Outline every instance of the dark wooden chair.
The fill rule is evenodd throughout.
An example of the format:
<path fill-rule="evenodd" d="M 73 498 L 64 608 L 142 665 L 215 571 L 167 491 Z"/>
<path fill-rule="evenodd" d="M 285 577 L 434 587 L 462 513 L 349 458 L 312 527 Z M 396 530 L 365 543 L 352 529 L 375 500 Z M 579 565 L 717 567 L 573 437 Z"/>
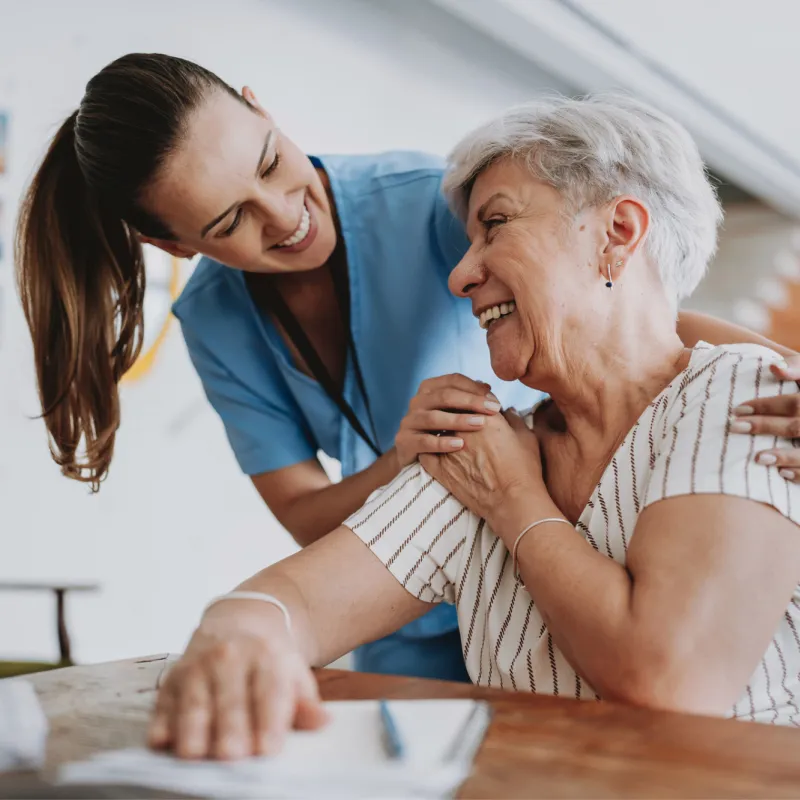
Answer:
<path fill-rule="evenodd" d="M 59 647 L 59 662 L 25 661 L 0 661 L 0 678 L 36 672 L 73 665 L 70 640 L 67 627 L 66 616 L 66 596 L 68 592 L 94 592 L 100 589 L 98 584 L 64 582 L 60 583 L 34 582 L 0 582 L 0 591 L 19 592 L 52 592 L 55 600 L 56 629 Z"/>

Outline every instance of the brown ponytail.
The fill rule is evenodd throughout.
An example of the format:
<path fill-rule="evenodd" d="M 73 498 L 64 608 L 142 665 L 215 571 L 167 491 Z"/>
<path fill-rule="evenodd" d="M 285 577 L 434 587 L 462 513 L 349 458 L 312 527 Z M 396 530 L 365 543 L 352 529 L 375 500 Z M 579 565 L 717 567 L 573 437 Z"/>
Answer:
<path fill-rule="evenodd" d="M 89 483 L 96 492 L 109 469 L 120 419 L 119 381 L 136 359 L 142 345 L 145 268 L 138 234 L 172 240 L 172 233 L 140 205 L 140 197 L 183 131 L 186 117 L 211 87 L 238 95 L 212 73 L 188 61 L 158 54 L 131 54 L 112 63 L 90 80 L 80 108 L 59 129 L 23 200 L 15 241 L 17 284 L 32 339 L 40 399 L 52 456 L 65 476 Z"/>
<path fill-rule="evenodd" d="M 145 275 L 141 246 L 124 222 L 106 211 L 88 191 L 75 154 L 74 129 L 77 112 L 68 118 L 57 134 L 22 203 L 16 238 L 17 283 L 25 315 L 31 332 L 41 404 L 49 436 L 51 454 L 65 476 L 90 483 L 95 492 L 107 472 L 113 454 L 114 438 L 120 422 L 118 382 L 138 356 L 142 340 Z M 83 439 L 84 454 L 78 454 Z"/>

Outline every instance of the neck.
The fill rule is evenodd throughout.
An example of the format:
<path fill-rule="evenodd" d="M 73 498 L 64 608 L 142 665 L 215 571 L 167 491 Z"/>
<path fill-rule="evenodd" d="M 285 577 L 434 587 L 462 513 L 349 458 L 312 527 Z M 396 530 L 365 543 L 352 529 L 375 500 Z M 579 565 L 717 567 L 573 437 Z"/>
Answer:
<path fill-rule="evenodd" d="M 564 341 L 582 342 L 581 346 L 563 357 L 557 369 L 549 370 L 552 378 L 537 382 L 537 387 L 549 393 L 555 406 L 547 417 L 563 443 L 563 436 L 571 441 L 582 461 L 607 465 L 607 460 L 648 405 L 686 365 L 689 355 L 678 336 L 670 314 L 650 313 L 637 314 L 606 329 L 599 335 L 588 330 L 563 333 Z"/>

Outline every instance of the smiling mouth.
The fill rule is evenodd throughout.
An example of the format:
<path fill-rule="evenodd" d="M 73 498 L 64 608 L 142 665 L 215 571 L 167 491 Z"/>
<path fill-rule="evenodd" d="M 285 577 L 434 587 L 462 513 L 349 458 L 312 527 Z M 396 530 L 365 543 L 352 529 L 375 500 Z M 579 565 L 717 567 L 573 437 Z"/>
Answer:
<path fill-rule="evenodd" d="M 516 311 L 516 304 L 514 300 L 509 302 L 500 304 L 486 309 L 479 315 L 478 321 L 481 328 L 486 330 L 496 321 L 508 316 Z"/>
<path fill-rule="evenodd" d="M 309 233 L 311 228 L 311 217 L 308 209 L 304 202 L 300 223 L 294 232 L 288 237 L 274 246 L 274 248 L 285 248 L 294 246 L 299 244 L 305 240 Z"/>

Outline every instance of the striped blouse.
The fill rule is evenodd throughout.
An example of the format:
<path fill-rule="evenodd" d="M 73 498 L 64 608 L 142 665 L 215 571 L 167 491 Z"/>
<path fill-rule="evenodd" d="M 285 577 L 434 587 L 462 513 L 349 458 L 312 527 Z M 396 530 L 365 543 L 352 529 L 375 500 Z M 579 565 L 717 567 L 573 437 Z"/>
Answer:
<path fill-rule="evenodd" d="M 482 519 L 478 518 L 428 475 L 418 463 L 407 467 L 393 482 L 372 494 L 366 504 L 344 524 L 356 533 L 410 593 L 429 603 L 446 602 L 456 605 L 465 663 L 473 681 L 483 685 L 587 699 L 598 698 L 591 686 L 577 674 L 555 644 L 538 609 L 521 581 L 514 578 L 510 553 Z M 593 548 L 622 564 L 640 512 L 649 505 L 664 498 L 690 494 L 727 494 L 765 503 L 800 525 L 800 487 L 781 478 L 776 469 L 754 463 L 754 453 L 776 445 L 773 436 L 729 436 L 727 422 L 733 407 L 750 399 L 797 390 L 774 378 L 768 367 L 780 357 L 772 351 L 755 345 L 712 346 L 702 343 L 693 352 L 688 366 L 648 406 L 615 454 L 596 487 L 576 526 Z M 773 640 L 729 716 L 756 721 L 800 725 L 800 590 L 798 586 L 775 631 Z"/>

